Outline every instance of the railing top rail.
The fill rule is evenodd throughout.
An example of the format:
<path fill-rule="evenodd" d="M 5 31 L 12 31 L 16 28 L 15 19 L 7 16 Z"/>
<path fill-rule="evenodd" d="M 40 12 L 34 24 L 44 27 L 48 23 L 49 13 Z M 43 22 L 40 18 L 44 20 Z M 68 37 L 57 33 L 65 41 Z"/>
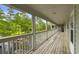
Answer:
<path fill-rule="evenodd" d="M 16 39 L 28 36 L 33 35 L 33 33 L 29 33 L 31 34 L 25 34 L 13 36 L 6 37 L 0 38 L 0 43 L 3 42 L 14 40 L 16 40 Z M 42 32 L 47 32 L 49 31 L 45 31 L 41 32 L 38 32 L 34 34 L 44 33 Z M 52 31 L 51 29 L 50 31 Z"/>
<path fill-rule="evenodd" d="M 0 43 L 3 42 L 13 40 L 24 37 L 29 36 L 34 34 L 32 33 L 28 34 L 25 34 L 13 36 L 6 37 L 0 38 Z"/>
<path fill-rule="evenodd" d="M 46 32 L 49 32 L 47 30 L 45 31 L 36 32 L 35 34 Z M 54 30 L 53 28 L 52 30 L 48 30 L 50 31 Z"/>
<path fill-rule="evenodd" d="M 49 32 L 47 31 L 41 31 L 39 32 L 34 33 L 36 34 L 45 32 Z"/>

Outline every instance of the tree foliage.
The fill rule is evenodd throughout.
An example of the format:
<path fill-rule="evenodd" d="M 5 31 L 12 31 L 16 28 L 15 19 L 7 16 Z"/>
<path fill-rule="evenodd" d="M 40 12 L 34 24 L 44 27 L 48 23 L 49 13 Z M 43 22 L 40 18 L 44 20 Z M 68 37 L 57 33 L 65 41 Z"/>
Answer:
<path fill-rule="evenodd" d="M 3 37 L 8 36 L 12 36 L 24 34 L 31 33 L 32 31 L 32 19 L 27 16 L 26 13 L 21 12 L 17 12 L 16 14 L 13 13 L 13 9 L 9 8 L 11 9 L 8 9 L 8 13 L 9 14 L 5 15 L 4 11 L 0 9 L 0 36 Z M 41 31 L 45 30 L 46 28 L 45 24 L 41 19 L 37 21 L 38 23 L 36 25 L 36 29 L 38 32 Z"/>
<path fill-rule="evenodd" d="M 46 26 L 45 22 L 41 21 L 44 19 L 42 19 L 38 17 L 37 16 L 36 25 L 36 30 L 37 32 L 44 31 L 46 30 Z"/>

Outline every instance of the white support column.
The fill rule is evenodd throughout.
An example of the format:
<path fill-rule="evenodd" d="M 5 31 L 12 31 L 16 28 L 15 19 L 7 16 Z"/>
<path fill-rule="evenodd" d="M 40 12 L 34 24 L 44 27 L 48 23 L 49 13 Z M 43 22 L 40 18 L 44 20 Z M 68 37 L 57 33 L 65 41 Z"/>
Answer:
<path fill-rule="evenodd" d="M 51 24 L 51 31 L 52 29 L 52 22 Z"/>
<path fill-rule="evenodd" d="M 73 5 L 73 35 L 74 47 L 74 52 L 76 55 L 76 5 Z"/>
<path fill-rule="evenodd" d="M 36 50 L 36 42 L 35 31 L 35 17 L 36 16 L 32 15 L 32 21 L 33 27 L 32 25 L 33 29 L 33 34 L 32 45 L 32 49 L 35 50 Z"/>
<path fill-rule="evenodd" d="M 48 31 L 47 20 L 46 21 L 46 38 L 48 38 Z"/>
<path fill-rule="evenodd" d="M 48 30 L 47 27 L 48 29 L 47 24 L 47 19 L 46 22 L 46 31 Z"/>

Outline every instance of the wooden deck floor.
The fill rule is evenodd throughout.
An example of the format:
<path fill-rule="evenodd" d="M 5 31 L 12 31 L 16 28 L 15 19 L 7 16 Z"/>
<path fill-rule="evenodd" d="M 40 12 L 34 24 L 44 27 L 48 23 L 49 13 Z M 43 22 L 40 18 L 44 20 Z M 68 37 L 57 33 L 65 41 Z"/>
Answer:
<path fill-rule="evenodd" d="M 70 50 L 68 46 L 67 39 L 66 41 L 65 36 L 63 32 L 60 32 L 54 35 L 54 36 L 49 39 L 42 45 L 36 50 L 30 53 L 35 54 L 69 54 L 70 52 Z"/>

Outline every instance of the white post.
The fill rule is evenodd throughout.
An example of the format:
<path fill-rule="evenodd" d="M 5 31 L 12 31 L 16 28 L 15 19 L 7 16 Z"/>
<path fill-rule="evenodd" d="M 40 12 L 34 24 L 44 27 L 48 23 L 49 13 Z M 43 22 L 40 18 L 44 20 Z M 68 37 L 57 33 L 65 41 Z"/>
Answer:
<path fill-rule="evenodd" d="M 74 11 L 73 16 L 73 39 L 74 43 L 73 41 L 74 45 L 74 52 L 76 55 L 76 5 L 73 5 L 73 11 L 74 9 L 73 13 Z"/>
<path fill-rule="evenodd" d="M 5 54 L 5 45 L 3 41 L 2 46 L 2 54 Z"/>
<path fill-rule="evenodd" d="M 32 21 L 33 27 L 32 25 L 33 29 L 33 36 L 32 43 L 32 47 L 33 51 L 36 50 L 36 42 L 35 31 L 35 17 L 36 16 L 32 15 Z"/>
<path fill-rule="evenodd" d="M 47 19 L 46 21 L 46 32 L 47 30 Z"/>
<path fill-rule="evenodd" d="M 48 31 L 47 20 L 46 21 L 46 39 L 48 39 Z"/>

